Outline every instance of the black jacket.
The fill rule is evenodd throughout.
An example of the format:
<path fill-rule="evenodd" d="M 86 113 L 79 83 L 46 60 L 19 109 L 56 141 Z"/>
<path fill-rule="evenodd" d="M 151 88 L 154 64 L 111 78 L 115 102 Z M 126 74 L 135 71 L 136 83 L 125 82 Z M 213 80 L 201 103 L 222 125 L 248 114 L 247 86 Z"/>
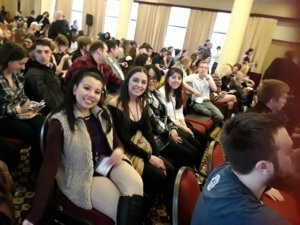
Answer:
<path fill-rule="evenodd" d="M 24 84 L 25 93 L 30 100 L 36 101 L 40 101 L 44 99 L 46 103 L 46 107 L 43 113 L 47 114 L 52 110 L 58 107 L 62 104 L 63 100 L 63 95 L 61 86 L 61 82 L 55 73 L 55 66 L 52 66 L 51 68 L 41 64 L 36 61 L 33 61 L 25 75 L 25 86 Z"/>
<path fill-rule="evenodd" d="M 55 20 L 50 26 L 48 36 L 50 38 L 53 40 L 57 37 L 58 34 L 62 34 L 66 36 L 69 42 L 69 46 L 70 46 L 72 38 L 71 35 L 71 31 L 70 31 L 68 22 L 65 20 Z"/>

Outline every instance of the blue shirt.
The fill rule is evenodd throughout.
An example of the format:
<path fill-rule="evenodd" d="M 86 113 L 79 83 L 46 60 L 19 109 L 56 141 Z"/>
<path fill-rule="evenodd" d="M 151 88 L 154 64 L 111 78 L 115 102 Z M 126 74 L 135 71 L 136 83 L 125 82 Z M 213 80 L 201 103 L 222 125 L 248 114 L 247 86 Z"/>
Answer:
<path fill-rule="evenodd" d="M 283 217 L 265 205 L 262 200 L 258 200 L 248 187 L 244 185 L 232 171 L 230 166 L 227 162 L 215 169 L 210 175 L 197 202 L 196 206 L 194 210 L 191 225 L 285 225 L 289 224 Z"/>

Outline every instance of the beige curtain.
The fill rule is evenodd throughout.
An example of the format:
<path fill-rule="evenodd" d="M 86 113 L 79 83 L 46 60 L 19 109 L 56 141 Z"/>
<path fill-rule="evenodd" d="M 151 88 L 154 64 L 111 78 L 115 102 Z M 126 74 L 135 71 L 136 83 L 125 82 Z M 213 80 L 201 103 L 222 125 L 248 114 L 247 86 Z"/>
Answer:
<path fill-rule="evenodd" d="M 84 0 L 83 15 L 83 20 L 82 24 L 83 30 L 85 34 L 88 34 L 88 27 L 86 24 L 86 14 L 90 14 L 93 15 L 93 25 L 89 27 L 89 36 L 94 36 L 103 31 L 104 27 L 105 14 L 106 4 L 106 0 Z"/>
<path fill-rule="evenodd" d="M 43 0 L 35 0 L 33 1 L 35 13 L 36 17 L 37 16 L 43 13 L 42 11 L 41 13 L 41 1 Z"/>
<path fill-rule="evenodd" d="M 17 10 L 18 0 L 2 0 L 1 2 L 1 6 L 4 6 L 6 11 L 9 12 L 12 18 L 16 15 Z"/>
<path fill-rule="evenodd" d="M 274 19 L 257 17 L 250 17 L 248 23 L 246 31 L 241 49 L 240 56 L 241 60 L 244 54 L 247 49 L 252 48 L 254 49 L 254 53 L 251 60 L 257 63 L 257 67 L 252 67 L 251 71 L 258 73 L 261 73 L 265 58 L 268 52 L 271 45 L 273 34 L 276 28 L 278 20 Z"/>
<path fill-rule="evenodd" d="M 139 3 L 137 21 L 135 35 L 135 39 L 139 45 L 143 43 L 143 42 L 147 42 L 152 45 L 154 51 L 159 51 L 163 46 L 164 41 L 167 30 L 170 13 L 170 7 L 144 4 Z"/>
<path fill-rule="evenodd" d="M 73 0 L 60 0 L 56 0 L 55 11 L 60 10 L 62 11 L 64 15 L 66 20 L 71 24 L 72 23 L 71 18 L 72 12 L 72 8 Z M 74 0 L 75 1 L 77 0 Z"/>
<path fill-rule="evenodd" d="M 206 11 L 198 10 L 191 10 L 187 29 L 184 42 L 183 49 L 187 49 L 190 54 L 194 53 L 198 48 L 199 45 L 204 43 L 206 39 L 210 39 L 211 36 L 213 31 L 213 27 L 215 23 L 217 13 L 215 12 Z"/>
<path fill-rule="evenodd" d="M 36 2 L 32 0 L 21 0 L 20 3 L 20 9 L 22 13 L 23 16 L 30 16 L 31 9 L 32 10 L 36 9 L 35 8 L 34 3 Z"/>

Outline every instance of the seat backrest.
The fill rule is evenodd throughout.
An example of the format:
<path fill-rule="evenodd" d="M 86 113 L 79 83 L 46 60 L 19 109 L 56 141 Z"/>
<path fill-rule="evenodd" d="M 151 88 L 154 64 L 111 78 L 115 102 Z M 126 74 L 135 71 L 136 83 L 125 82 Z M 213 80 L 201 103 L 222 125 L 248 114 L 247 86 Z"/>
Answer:
<path fill-rule="evenodd" d="M 47 131 L 50 118 L 52 114 L 50 112 L 46 117 L 41 128 L 40 133 L 40 148 L 43 156 L 44 153 L 44 150 L 46 138 Z"/>
<path fill-rule="evenodd" d="M 173 225 L 190 225 L 193 212 L 198 198 L 200 194 L 200 187 L 198 183 L 197 179 L 192 169 L 188 167 L 182 167 L 178 172 L 176 177 L 173 196 L 173 210 L 172 208 L 173 216 Z"/>
<path fill-rule="evenodd" d="M 207 174 L 208 174 L 214 169 L 221 164 L 225 162 L 226 162 L 222 148 L 219 142 L 215 140 L 211 142 L 208 151 L 208 169 Z"/>

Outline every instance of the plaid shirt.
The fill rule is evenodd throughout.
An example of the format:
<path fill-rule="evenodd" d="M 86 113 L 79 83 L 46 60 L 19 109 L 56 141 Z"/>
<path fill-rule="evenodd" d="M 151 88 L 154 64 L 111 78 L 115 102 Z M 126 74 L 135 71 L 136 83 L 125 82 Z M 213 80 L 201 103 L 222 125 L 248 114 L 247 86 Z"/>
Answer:
<path fill-rule="evenodd" d="M 8 81 L 4 76 L 2 71 L 0 74 L 0 118 L 4 118 L 10 116 L 14 116 L 16 115 L 15 111 L 15 107 L 18 105 L 23 105 L 28 99 L 24 92 L 24 79 L 21 75 L 20 73 L 14 74 L 13 76 L 13 80 L 16 85 L 16 89 L 15 90 L 10 87 Z"/>
<path fill-rule="evenodd" d="M 161 101 L 159 97 L 159 92 L 155 90 L 156 91 L 150 92 L 149 91 L 148 98 L 148 103 L 150 107 L 149 108 L 148 112 L 154 134 L 155 135 L 167 134 L 168 135 L 172 128 L 173 129 L 177 129 L 177 127 L 171 120 L 167 115 L 167 110 L 165 106 Z"/>
<path fill-rule="evenodd" d="M 74 62 L 67 72 L 64 79 L 64 87 L 67 87 L 68 83 L 70 82 L 71 78 L 75 76 L 81 69 L 86 68 L 95 68 L 99 70 L 103 76 L 105 84 L 109 89 L 110 87 L 111 86 L 116 87 L 120 87 L 123 81 L 117 75 L 113 73 L 111 67 L 107 64 L 97 64 L 95 60 L 93 58 L 91 54 L 87 54 L 75 60 Z"/>

